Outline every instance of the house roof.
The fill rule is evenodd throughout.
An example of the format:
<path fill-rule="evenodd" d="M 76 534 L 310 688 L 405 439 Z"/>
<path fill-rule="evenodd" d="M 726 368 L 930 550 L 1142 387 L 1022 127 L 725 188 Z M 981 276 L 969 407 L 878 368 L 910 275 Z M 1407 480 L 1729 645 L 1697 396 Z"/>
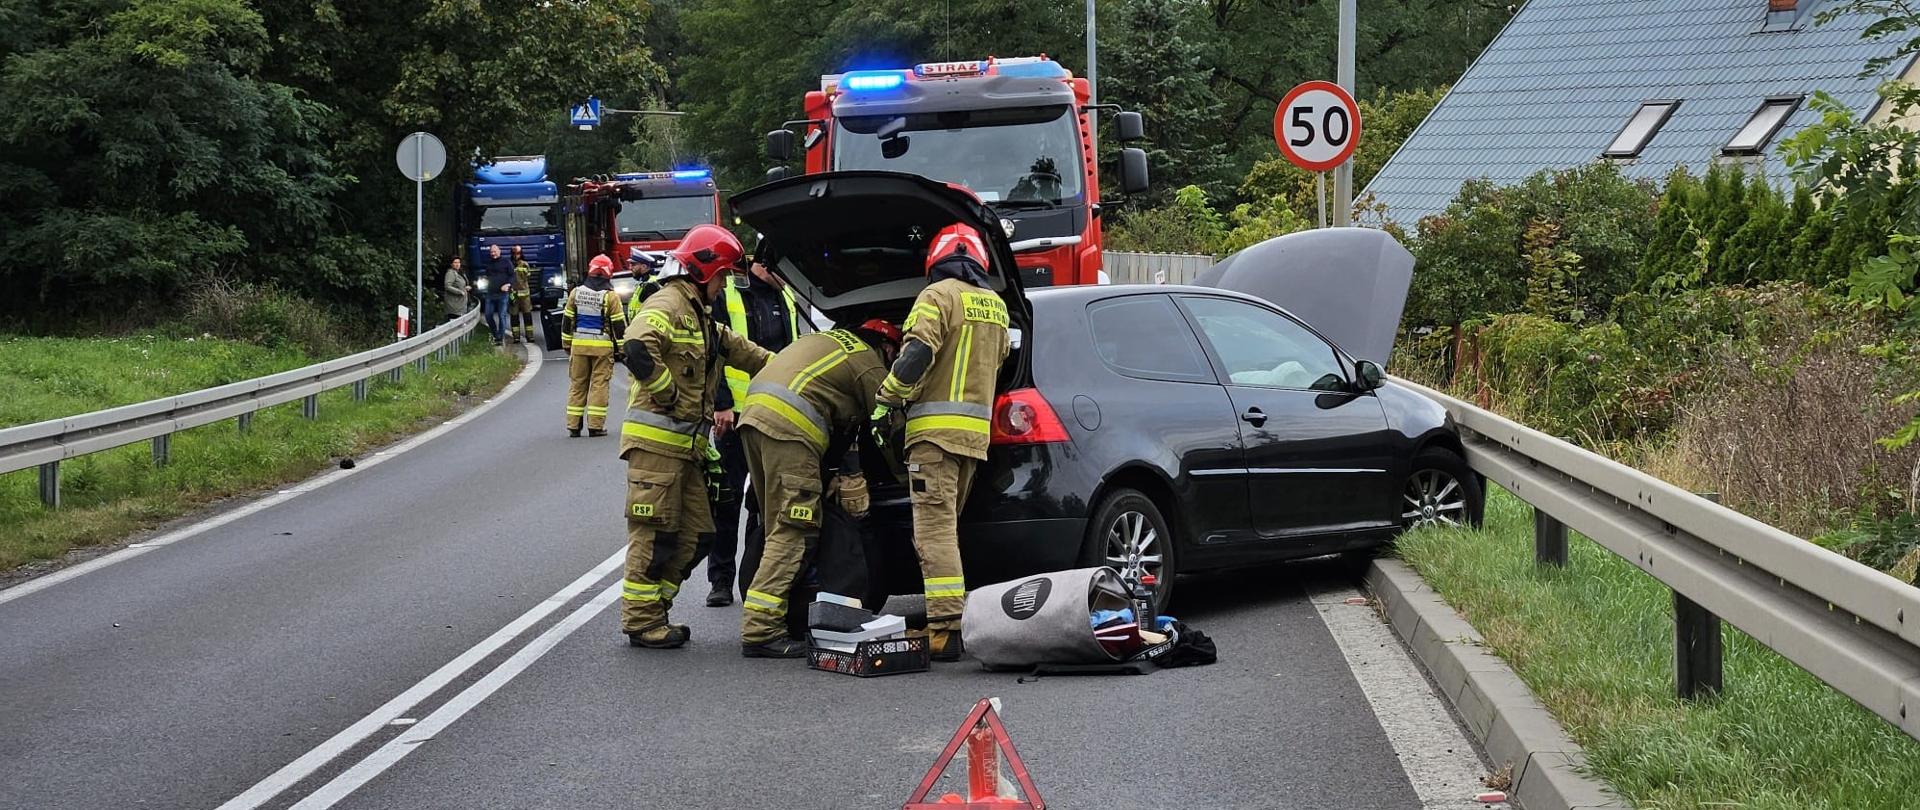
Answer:
<path fill-rule="evenodd" d="M 1635 159 L 1615 159 L 1627 176 L 1659 179 L 1679 164 L 1702 172 L 1767 98 L 1829 92 L 1859 114 L 1869 114 L 1877 99 L 1875 88 L 1884 79 L 1904 74 L 1905 64 L 1891 65 L 1882 77 L 1858 77 L 1868 59 L 1894 54 L 1899 42 L 1865 42 L 1859 35 L 1873 19 L 1855 14 L 1815 26 L 1823 0 L 1800 0 L 1800 11 L 1769 17 L 1767 0 L 1529 0 L 1363 191 L 1387 205 L 1387 217 L 1410 226 L 1423 216 L 1442 211 L 1465 181 L 1480 178 L 1511 184 L 1543 169 L 1579 166 L 1597 160 L 1645 100 L 1680 99 L 1681 103 Z M 1784 182 L 1789 172 L 1772 150 L 1780 140 L 1818 119 L 1803 103 L 1767 145 L 1762 170 Z"/>

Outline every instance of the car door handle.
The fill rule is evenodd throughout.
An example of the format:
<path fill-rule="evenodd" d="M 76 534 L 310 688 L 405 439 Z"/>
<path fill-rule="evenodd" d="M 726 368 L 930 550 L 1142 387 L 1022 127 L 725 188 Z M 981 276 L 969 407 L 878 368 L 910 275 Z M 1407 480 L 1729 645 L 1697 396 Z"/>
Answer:
<path fill-rule="evenodd" d="M 1240 418 L 1256 427 L 1262 426 L 1267 419 L 1266 415 L 1258 408 L 1250 408 L 1242 414 Z"/>

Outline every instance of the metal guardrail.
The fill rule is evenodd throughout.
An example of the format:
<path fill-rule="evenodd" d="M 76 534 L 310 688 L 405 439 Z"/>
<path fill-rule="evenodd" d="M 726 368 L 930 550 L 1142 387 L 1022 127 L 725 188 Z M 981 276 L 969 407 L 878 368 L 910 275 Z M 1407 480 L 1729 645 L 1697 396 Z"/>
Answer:
<path fill-rule="evenodd" d="M 1216 259 L 1210 255 L 1187 254 L 1138 253 L 1115 251 L 1102 251 L 1102 265 L 1113 284 L 1189 284 L 1202 272 L 1216 264 Z"/>
<path fill-rule="evenodd" d="M 1470 466 L 1535 508 L 1536 556 L 1541 564 L 1565 566 L 1567 529 L 1575 529 L 1673 589 L 1676 610 L 1676 685 L 1683 698 L 1708 695 L 1720 688 L 1720 618 L 1725 620 L 1913 737 L 1920 738 L 1920 589 L 1881 572 L 1637 470 L 1449 396 L 1415 384 L 1397 381 L 1443 404 L 1460 427 Z"/>
<path fill-rule="evenodd" d="M 151 439 L 155 465 L 168 464 L 172 433 L 236 417 L 241 431 L 250 429 L 253 414 L 261 409 L 301 399 L 305 418 L 317 418 L 319 393 L 352 384 L 356 401 L 365 399 L 369 380 L 384 373 L 397 383 L 404 367 L 411 363 L 423 372 L 430 357 L 442 358 L 458 354 L 462 343 L 480 321 L 477 308 L 414 339 L 280 373 L 170 397 L 0 430 L 0 474 L 39 467 L 41 499 L 50 507 L 59 507 L 59 467 L 63 460 Z"/>

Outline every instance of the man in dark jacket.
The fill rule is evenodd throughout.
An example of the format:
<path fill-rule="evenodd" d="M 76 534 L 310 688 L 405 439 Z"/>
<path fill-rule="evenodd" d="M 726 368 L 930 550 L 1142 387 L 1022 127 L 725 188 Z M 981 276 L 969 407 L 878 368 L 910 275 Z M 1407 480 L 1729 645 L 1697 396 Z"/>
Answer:
<path fill-rule="evenodd" d="M 753 571 L 741 571 L 735 563 L 739 546 L 742 491 L 749 469 L 741 438 L 733 432 L 735 406 L 744 405 L 751 375 L 737 368 L 725 368 L 727 386 L 718 392 L 713 420 L 718 438 L 717 444 L 725 483 L 720 489 L 722 497 L 713 502 L 714 535 L 700 537 L 693 563 L 706 559 L 711 591 L 705 604 L 717 607 L 732 604 L 736 581 L 742 591 L 750 583 Z M 793 296 L 756 256 L 745 275 L 736 273 L 733 283 L 713 302 L 713 319 L 771 352 L 783 351 L 798 335 L 800 314 Z M 762 535 L 757 503 L 748 503 L 747 560 L 758 560 L 757 543 Z"/>
<path fill-rule="evenodd" d="M 516 289 L 517 275 L 513 261 L 505 257 L 497 244 L 489 247 L 489 258 L 484 268 L 480 288 L 482 296 L 483 315 L 491 331 L 495 347 L 502 345 L 507 326 L 508 306 L 512 293 Z"/>

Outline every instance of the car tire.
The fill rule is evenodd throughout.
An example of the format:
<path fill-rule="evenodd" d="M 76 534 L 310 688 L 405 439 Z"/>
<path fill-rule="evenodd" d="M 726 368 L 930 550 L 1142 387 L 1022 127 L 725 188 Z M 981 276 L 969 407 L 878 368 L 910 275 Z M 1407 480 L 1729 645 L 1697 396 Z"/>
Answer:
<path fill-rule="evenodd" d="M 1108 493 L 1092 513 L 1081 555 L 1082 567 L 1107 566 L 1123 571 L 1127 564 L 1128 547 L 1140 538 L 1148 542 L 1145 557 L 1157 557 L 1157 564 L 1145 562 L 1144 567 L 1156 575 L 1155 606 L 1164 613 L 1170 603 L 1177 574 L 1177 555 L 1175 534 L 1157 504 L 1145 494 L 1130 488 L 1118 488 Z"/>
<path fill-rule="evenodd" d="M 1457 453 L 1443 447 L 1427 447 L 1414 458 L 1409 475 L 1401 489 L 1397 501 L 1403 530 L 1433 523 L 1481 527 L 1484 515 L 1484 490 L 1480 478 Z"/>

